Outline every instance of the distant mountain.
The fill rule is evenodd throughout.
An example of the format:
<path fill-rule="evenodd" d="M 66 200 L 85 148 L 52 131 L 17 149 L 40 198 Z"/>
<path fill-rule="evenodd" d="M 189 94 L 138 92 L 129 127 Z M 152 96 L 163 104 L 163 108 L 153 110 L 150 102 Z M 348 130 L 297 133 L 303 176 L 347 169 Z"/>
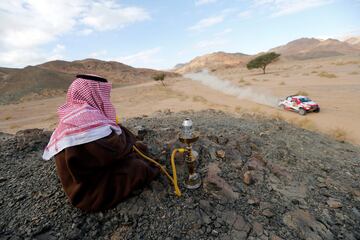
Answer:
<path fill-rule="evenodd" d="M 268 50 L 279 53 L 284 57 L 290 59 L 302 60 L 327 57 L 346 55 L 360 55 L 360 50 L 352 44 L 334 39 L 321 40 L 314 38 L 300 38 L 278 47 Z"/>
<path fill-rule="evenodd" d="M 58 60 L 44 63 L 36 66 L 29 66 L 22 69 L 10 68 L 0 68 L 0 104 L 6 104 L 29 99 L 35 99 L 54 96 L 64 94 L 71 83 L 75 78 L 75 75 L 79 73 L 90 73 L 103 76 L 113 83 L 117 86 L 125 84 L 135 84 L 148 81 L 153 81 L 152 77 L 157 74 L 164 73 L 169 77 L 174 77 L 179 75 L 177 73 L 160 71 L 142 68 L 136 68 L 114 61 L 108 62 L 95 59 L 86 59 L 72 62 Z"/>
<path fill-rule="evenodd" d="M 250 56 L 245 54 L 239 53 L 214 52 L 214 53 L 208 54 L 201 56 L 195 58 L 189 62 L 184 64 L 177 65 L 173 71 L 183 74 L 183 73 L 200 71 L 202 69 L 206 68 L 210 70 L 238 66 L 243 66 L 248 61 Z"/>
<path fill-rule="evenodd" d="M 356 37 L 351 37 L 344 40 L 344 42 L 348 43 L 354 47 L 358 49 L 360 49 L 360 36 Z"/>

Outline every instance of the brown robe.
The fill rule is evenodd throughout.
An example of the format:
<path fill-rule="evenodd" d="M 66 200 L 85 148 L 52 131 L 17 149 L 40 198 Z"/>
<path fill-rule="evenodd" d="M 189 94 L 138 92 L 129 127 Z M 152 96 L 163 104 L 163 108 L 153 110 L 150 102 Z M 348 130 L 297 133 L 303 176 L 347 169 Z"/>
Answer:
<path fill-rule="evenodd" d="M 57 172 L 63 186 L 64 190 L 72 205 L 85 211 L 97 211 L 112 208 L 127 197 L 134 190 L 151 181 L 159 172 L 157 168 L 151 165 L 140 157 L 137 153 L 133 152 L 132 148 L 136 140 L 134 135 L 124 127 L 121 127 L 123 131 L 121 135 L 117 135 L 113 133 L 109 136 L 92 142 L 67 148 L 62 151 L 55 156 Z"/>

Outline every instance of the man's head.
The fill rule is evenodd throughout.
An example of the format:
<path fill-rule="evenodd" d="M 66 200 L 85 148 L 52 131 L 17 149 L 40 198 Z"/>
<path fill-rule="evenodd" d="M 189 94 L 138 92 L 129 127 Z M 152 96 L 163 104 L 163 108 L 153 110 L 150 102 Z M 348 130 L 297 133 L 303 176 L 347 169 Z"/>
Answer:
<path fill-rule="evenodd" d="M 77 78 L 81 78 L 83 79 L 96 81 L 101 82 L 108 82 L 107 79 L 104 78 L 97 75 L 89 74 L 80 74 L 76 75 Z"/>

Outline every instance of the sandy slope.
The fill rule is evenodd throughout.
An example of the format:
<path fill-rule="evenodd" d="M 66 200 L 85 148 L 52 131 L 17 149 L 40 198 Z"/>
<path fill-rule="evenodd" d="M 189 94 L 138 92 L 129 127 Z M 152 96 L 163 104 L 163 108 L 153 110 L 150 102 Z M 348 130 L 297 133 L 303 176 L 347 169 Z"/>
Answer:
<path fill-rule="evenodd" d="M 235 96 L 228 95 L 188 79 L 178 78 L 167 82 L 166 88 L 155 82 L 113 89 L 112 99 L 121 119 L 151 114 L 159 110 L 171 109 L 171 111 L 211 109 L 219 109 L 236 114 L 246 112 L 262 113 L 271 117 L 282 118 L 295 123 L 303 127 L 333 135 L 337 134 L 354 143 L 360 144 L 360 58 L 355 58 L 345 57 L 341 58 L 330 58 L 319 60 L 303 61 L 286 63 L 280 62 L 269 67 L 267 75 L 259 74 L 259 70 L 249 71 L 243 68 L 235 68 L 220 70 L 211 73 L 222 79 L 230 80 L 234 85 L 244 88 L 249 88 L 258 93 L 263 93 L 276 99 L 300 91 L 306 91 L 311 98 L 320 104 L 322 111 L 318 114 L 309 114 L 304 117 L 292 112 L 285 112 L 279 109 L 255 103 L 245 99 L 240 99 Z M 53 99 L 40 100 L 4 106 L 0 106 L 0 131 L 15 132 L 20 129 L 36 127 L 41 128 L 52 128 L 56 126 L 57 119 L 56 108 L 64 102 L 64 97 L 51 98 Z M 335 74 L 333 78 L 327 74 Z"/>

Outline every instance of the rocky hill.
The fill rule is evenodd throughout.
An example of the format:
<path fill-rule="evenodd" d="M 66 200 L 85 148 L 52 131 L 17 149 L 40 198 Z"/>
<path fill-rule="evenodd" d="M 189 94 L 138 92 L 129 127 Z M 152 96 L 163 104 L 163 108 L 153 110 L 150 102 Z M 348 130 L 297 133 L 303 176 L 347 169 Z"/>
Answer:
<path fill-rule="evenodd" d="M 176 73 L 180 73 L 182 74 L 190 72 L 196 72 L 206 68 L 210 70 L 222 68 L 225 68 L 239 66 L 244 66 L 248 61 L 250 56 L 245 54 L 239 53 L 232 53 L 218 52 L 213 53 L 200 56 L 195 58 L 189 62 L 184 64 L 177 65 L 174 70 Z"/>
<path fill-rule="evenodd" d="M 19 132 L 15 135 L 0 134 L 0 239 L 195 239 L 244 239 L 289 240 L 308 239 L 325 240 L 346 239 L 353 240 L 360 239 L 360 148 L 346 143 L 341 143 L 320 134 L 297 128 L 282 121 L 244 116 L 237 118 L 212 110 L 196 113 L 187 112 L 179 113 L 160 112 L 153 116 L 127 120 L 126 126 L 133 130 L 140 125 L 147 129 L 144 142 L 148 143 L 151 154 L 158 157 L 169 168 L 169 155 L 172 148 L 180 146 L 176 139 L 179 127 L 184 117 L 190 117 L 194 122 L 195 128 L 201 132 L 201 137 L 194 147 L 199 153 L 198 171 L 202 175 L 203 185 L 197 190 L 186 190 L 182 185 L 183 178 L 186 174 L 184 161 L 177 159 L 177 168 L 183 194 L 180 198 L 176 197 L 167 179 L 162 176 L 111 210 L 92 214 L 86 214 L 70 206 L 60 184 L 53 161 L 44 161 L 39 159 L 51 133 L 33 129 Z"/>
<path fill-rule="evenodd" d="M 63 61 L 59 61 L 61 60 L 47 62 L 38 66 L 38 67 L 49 70 L 65 73 L 77 74 L 80 73 L 90 73 L 99 75 L 103 76 L 108 79 L 113 83 L 126 84 L 134 84 L 143 82 L 150 81 L 154 75 L 161 73 L 165 73 L 169 77 L 174 77 L 178 75 L 176 73 L 159 71 L 157 70 L 142 68 L 135 68 L 125 64 L 113 61 L 103 61 L 95 59 L 83 59 L 85 60 L 71 61 L 73 62 Z"/>
<path fill-rule="evenodd" d="M 165 73 L 167 77 L 174 77 L 179 75 L 177 73 L 160 71 L 142 68 L 136 68 L 117 62 L 109 62 L 93 59 L 87 59 L 70 62 L 57 60 L 34 66 L 29 66 L 22 69 L 0 68 L 0 90 L 2 94 L 0 96 L 0 104 L 6 104 L 26 100 L 36 99 L 64 94 L 77 73 L 90 73 L 100 75 L 106 78 L 116 86 L 132 84 L 136 84 L 148 81 L 153 81 L 152 77 L 157 74 L 161 73 Z"/>
<path fill-rule="evenodd" d="M 60 94 L 64 94 L 74 78 L 74 75 L 49 70 L 45 69 L 35 66 L 30 66 L 22 69 L 13 69 L 5 71 L 1 71 L 4 73 L 0 77 L 0 89 L 1 93 L 0 98 L 0 104 L 6 104 L 20 101 L 24 100 L 41 98 L 46 97 L 55 96 Z"/>
<path fill-rule="evenodd" d="M 290 42 L 285 45 L 270 49 L 269 51 L 273 51 L 279 53 L 284 57 L 290 59 L 303 60 L 308 59 L 328 57 L 336 56 L 349 55 L 356 55 L 360 56 L 360 50 L 354 45 L 348 42 L 340 41 L 336 39 L 332 39 L 322 40 L 314 38 L 302 38 Z"/>
<path fill-rule="evenodd" d="M 301 38 L 271 49 L 267 52 L 276 52 L 281 54 L 281 59 L 286 61 L 293 60 L 303 60 L 328 57 L 348 55 L 353 55 L 360 56 L 360 41 L 358 37 L 353 37 L 342 41 L 335 39 L 322 40 L 314 38 Z M 177 64 L 174 68 L 173 71 L 181 74 L 200 71 L 203 69 L 207 69 L 211 71 L 219 69 L 229 68 L 233 67 L 246 66 L 248 61 L 263 53 L 259 53 L 255 55 L 249 55 L 238 53 L 215 52 L 213 53 L 199 56 L 186 63 Z"/>

